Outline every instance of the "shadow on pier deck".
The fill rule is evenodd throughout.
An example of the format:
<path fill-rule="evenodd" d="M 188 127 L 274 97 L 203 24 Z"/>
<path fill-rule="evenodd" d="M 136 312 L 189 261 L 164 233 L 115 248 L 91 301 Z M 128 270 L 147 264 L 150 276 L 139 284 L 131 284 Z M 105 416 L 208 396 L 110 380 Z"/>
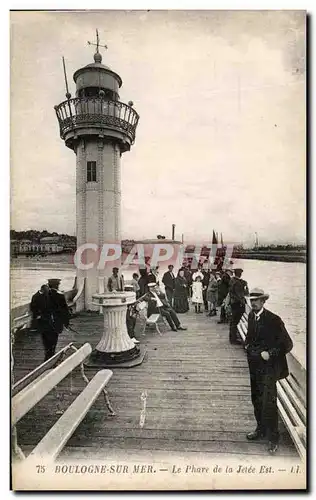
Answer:
<path fill-rule="evenodd" d="M 250 397 L 250 388 L 246 356 L 241 346 L 231 346 L 228 341 L 228 325 L 217 325 L 217 320 L 190 312 L 179 316 L 183 323 L 188 327 L 187 331 L 172 332 L 165 328 L 162 337 L 148 330 L 145 336 L 140 336 L 140 324 L 136 328 L 136 335 L 146 347 L 147 353 L 145 360 L 142 364 L 131 369 L 113 369 L 114 373 L 108 387 L 109 396 L 117 414 L 114 418 L 108 415 L 103 398 L 99 398 L 67 444 L 61 457 L 109 457 L 114 451 L 126 456 L 130 453 L 156 454 L 160 452 L 175 453 L 181 455 L 201 453 L 205 456 L 228 456 L 248 460 L 267 456 L 266 442 L 247 442 L 245 436 L 255 425 Z M 53 390 L 21 420 L 17 426 L 19 446 L 27 453 L 36 445 L 58 418 L 56 394 Z M 14 364 L 15 382 L 43 362 L 43 350 L 40 337 L 32 332 L 23 332 L 17 335 L 14 350 Z M 73 319 L 71 324 L 80 334 L 64 331 L 59 340 L 58 349 L 73 341 L 77 346 L 89 341 L 94 348 L 100 338 L 103 325 L 103 316 L 85 313 Z M 85 385 L 78 371 L 67 377 L 59 386 L 59 406 L 66 408 Z M 280 420 L 281 439 L 278 456 L 295 458 L 298 454 Z M 143 428 L 140 427 L 141 397 L 143 390 L 147 392 L 146 418 Z M 96 370 L 86 369 L 89 380 Z"/>

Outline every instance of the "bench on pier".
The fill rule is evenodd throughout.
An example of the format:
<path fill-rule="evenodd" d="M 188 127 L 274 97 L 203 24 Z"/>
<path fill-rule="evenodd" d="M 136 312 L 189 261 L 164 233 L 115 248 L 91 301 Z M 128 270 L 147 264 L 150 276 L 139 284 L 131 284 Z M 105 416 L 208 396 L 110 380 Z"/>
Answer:
<path fill-rule="evenodd" d="M 277 403 L 279 414 L 292 439 L 297 450 L 302 460 L 305 460 L 306 454 L 306 403 L 305 388 L 301 382 L 291 370 L 291 364 L 289 364 L 290 372 L 288 378 L 277 381 Z M 248 323 L 248 312 L 246 311 L 240 321 L 238 328 L 239 333 L 242 340 L 244 343 L 246 338 Z"/>
<path fill-rule="evenodd" d="M 89 382 L 84 372 L 83 362 L 93 349 L 88 342 L 78 349 L 71 343 L 23 378 L 14 384 L 12 388 L 12 428 L 40 401 L 52 390 L 56 390 L 56 386 L 76 369 L 80 367 L 82 377 L 86 385 L 83 390 L 62 415 L 26 459 L 31 460 L 39 457 L 52 460 L 56 458 L 81 422 L 102 391 L 104 395 L 106 403 L 111 415 L 115 415 L 105 388 L 113 374 L 112 370 L 99 370 Z M 15 428 L 13 435 L 16 437 Z"/>

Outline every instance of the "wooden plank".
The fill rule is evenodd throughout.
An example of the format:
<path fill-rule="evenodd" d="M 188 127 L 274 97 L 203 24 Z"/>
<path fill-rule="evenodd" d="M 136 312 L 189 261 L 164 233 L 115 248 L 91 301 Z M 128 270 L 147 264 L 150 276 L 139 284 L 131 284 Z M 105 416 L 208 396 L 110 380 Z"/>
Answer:
<path fill-rule="evenodd" d="M 209 453 L 214 453 L 218 456 L 222 455 L 227 455 L 242 454 L 251 457 L 257 454 L 267 458 L 267 443 L 261 442 L 243 442 L 245 443 L 226 441 L 228 442 L 218 441 L 186 441 L 179 439 L 139 439 L 127 437 L 121 439 L 108 437 L 103 439 L 99 437 L 99 449 L 134 450 L 146 450 L 152 453 L 154 451 L 164 451 L 162 452 L 174 451 L 180 453 L 192 452 Z M 280 456 L 297 456 L 294 448 L 287 446 L 280 447 L 278 451 Z M 75 438 L 78 436 L 73 436 L 68 444 L 69 448 L 80 445 L 79 441 Z M 89 436 L 82 437 L 81 446 L 82 446 L 85 438 L 85 442 L 89 447 Z"/>
<path fill-rule="evenodd" d="M 208 431 L 185 429 L 160 429 L 150 428 L 146 429 L 136 428 L 128 428 L 127 432 L 123 429 L 118 427 L 114 428 L 108 426 L 106 421 L 102 433 L 98 433 L 97 439 L 95 439 L 93 429 L 90 434 L 74 434 L 72 441 L 72 445 L 79 445 L 90 440 L 90 443 L 97 447 L 103 444 L 106 448 L 106 443 L 107 439 L 123 439 L 125 438 L 139 440 L 145 439 L 160 440 L 179 440 L 190 444 L 193 442 L 200 442 L 212 441 L 217 443 L 221 442 L 226 443 L 235 443 L 236 447 L 240 442 L 243 447 L 247 443 L 246 436 L 246 432 L 238 431 L 234 431 L 230 429 L 226 431 L 215 430 L 214 432 Z M 47 453 L 41 454 L 36 452 L 36 447 L 32 454 L 38 458 L 46 458 L 51 455 L 50 447 Z M 289 445 L 282 439 L 280 443 L 285 445 Z M 83 430 L 88 428 L 82 424 L 82 425 Z M 54 456 L 56 457 L 61 450 Z"/>
<path fill-rule="evenodd" d="M 29 390 L 26 388 L 12 398 L 12 417 L 11 424 L 14 425 L 37 403 L 61 381 L 66 376 L 90 354 L 92 350 L 90 344 L 86 344 L 65 360 L 57 367 L 46 373 L 44 377 L 37 381 L 37 383 Z"/>
<path fill-rule="evenodd" d="M 45 436 L 29 456 L 26 460 L 32 460 L 42 458 L 49 458 L 54 460 L 76 429 L 87 413 L 94 402 L 110 379 L 113 373 L 111 370 L 100 370 L 93 378 L 72 404 Z"/>

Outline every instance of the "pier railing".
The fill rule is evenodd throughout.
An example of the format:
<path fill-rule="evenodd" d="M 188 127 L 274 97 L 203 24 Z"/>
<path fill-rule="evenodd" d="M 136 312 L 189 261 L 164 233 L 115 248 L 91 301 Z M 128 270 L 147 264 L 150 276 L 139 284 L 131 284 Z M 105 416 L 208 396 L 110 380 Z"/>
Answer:
<path fill-rule="evenodd" d="M 136 129 L 139 120 L 139 116 L 135 110 L 130 106 L 119 101 L 110 101 L 99 98 L 72 98 L 56 106 L 55 109 L 60 128 L 60 137 L 65 140 L 65 134 L 74 129 L 87 126 L 108 127 L 116 129 L 123 132 L 128 135 L 133 143 L 135 139 Z"/>

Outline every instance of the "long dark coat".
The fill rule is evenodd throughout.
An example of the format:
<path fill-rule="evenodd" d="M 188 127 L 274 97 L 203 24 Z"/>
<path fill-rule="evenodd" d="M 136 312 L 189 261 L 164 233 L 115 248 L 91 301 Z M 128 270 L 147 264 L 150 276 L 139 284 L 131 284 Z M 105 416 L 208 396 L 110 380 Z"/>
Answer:
<path fill-rule="evenodd" d="M 32 314 L 32 321 L 31 328 L 40 332 L 46 331 L 50 331 L 53 326 L 52 321 L 53 305 L 49 294 L 44 294 L 38 291 L 32 297 L 30 305 L 30 309 Z"/>
<path fill-rule="evenodd" d="M 63 293 L 59 292 L 54 289 L 50 289 L 50 297 L 52 302 L 53 312 L 53 319 L 54 329 L 56 333 L 60 334 L 62 331 L 64 326 L 69 327 L 69 322 L 70 316 L 68 307 Z"/>
<path fill-rule="evenodd" d="M 248 317 L 248 330 L 245 342 L 250 370 L 256 370 L 256 366 L 262 370 L 262 359 L 260 353 L 263 351 L 268 351 L 270 355 L 270 359 L 265 362 L 266 369 L 277 380 L 287 377 L 289 373 L 286 356 L 293 348 L 293 343 L 287 331 L 283 322 L 280 317 L 268 310 L 264 309 L 257 322 L 254 314 L 251 310 Z"/>
<path fill-rule="evenodd" d="M 168 271 L 166 272 L 165 272 L 163 276 L 162 281 L 166 289 L 170 289 L 170 290 L 174 291 L 175 287 L 175 278 L 174 274 Z"/>
<path fill-rule="evenodd" d="M 189 310 L 188 295 L 188 284 L 186 279 L 182 277 L 178 276 L 175 281 L 174 304 L 173 309 L 174 307 L 175 312 L 180 313 L 184 313 L 188 311 Z"/>
<path fill-rule="evenodd" d="M 218 289 L 218 304 L 221 305 L 223 301 L 226 297 L 229 291 L 230 279 L 231 279 L 229 275 L 225 273 L 224 273 L 219 284 Z"/>

